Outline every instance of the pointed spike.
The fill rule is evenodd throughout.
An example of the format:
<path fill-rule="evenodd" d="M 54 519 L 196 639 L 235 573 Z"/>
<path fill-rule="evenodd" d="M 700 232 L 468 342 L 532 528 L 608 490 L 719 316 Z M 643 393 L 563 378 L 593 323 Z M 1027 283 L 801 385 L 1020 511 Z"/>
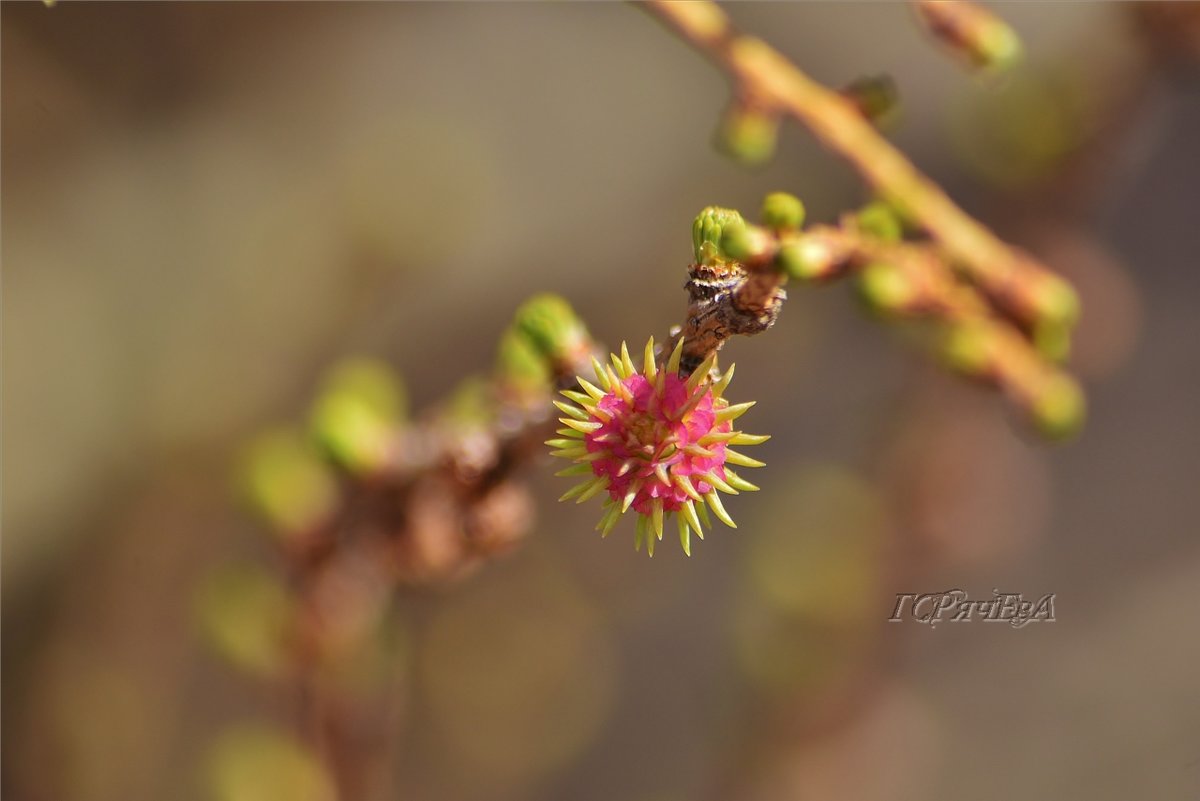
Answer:
<path fill-rule="evenodd" d="M 728 494 L 737 495 L 738 491 L 731 486 L 724 480 L 718 476 L 714 470 L 709 471 L 699 475 L 699 478 L 710 484 L 717 489 Z"/>
<path fill-rule="evenodd" d="M 754 401 L 749 401 L 740 404 L 732 405 L 720 410 L 716 414 L 716 421 L 720 422 L 737 419 L 757 403 Z"/>
<path fill-rule="evenodd" d="M 609 353 L 609 359 L 612 365 L 612 368 L 619 379 L 627 378 L 628 376 L 624 375 L 623 366 L 619 356 L 614 353 Z"/>
<path fill-rule="evenodd" d="M 731 441 L 737 437 L 738 432 L 714 432 L 707 434 L 700 439 L 697 444 L 703 446 L 707 446 L 719 443 L 726 443 Z"/>
<path fill-rule="evenodd" d="M 682 515 L 678 515 L 677 519 L 680 541 L 683 550 L 686 556 L 691 557 L 690 544 L 690 526 Z"/>
<path fill-rule="evenodd" d="M 771 435 L 755 435 L 742 432 L 736 432 L 736 436 L 730 440 L 731 444 L 738 445 L 756 445 L 761 444 L 771 439 Z"/>
<path fill-rule="evenodd" d="M 718 455 L 713 451 L 708 449 L 697 444 L 690 444 L 684 447 L 685 453 L 697 457 L 707 459 L 716 457 Z"/>
<path fill-rule="evenodd" d="M 586 437 L 583 433 L 571 428 L 562 428 L 556 429 L 556 433 L 564 437 L 575 440 L 582 440 Z M 580 442 L 575 442 L 574 445 L 580 444 Z"/>
<path fill-rule="evenodd" d="M 597 399 L 589 394 L 572 390 L 562 390 L 560 393 L 580 406 L 589 412 L 594 409 Z M 585 380 L 580 378 L 579 381 L 583 382 Z"/>
<path fill-rule="evenodd" d="M 596 378 L 605 391 L 611 391 L 611 386 L 608 380 L 608 377 L 603 365 L 595 356 L 591 356 L 591 362 Z"/>
<path fill-rule="evenodd" d="M 719 496 L 716 492 L 710 492 L 705 495 L 705 499 L 714 514 L 724 523 L 731 528 L 737 528 L 736 524 L 729 515 L 723 506 Z"/>
<path fill-rule="evenodd" d="M 717 353 L 714 351 L 700 366 L 696 368 L 688 379 L 686 386 L 689 392 L 695 390 L 703 381 L 707 379 L 717 360 Z"/>
<path fill-rule="evenodd" d="M 558 477 L 567 477 L 571 476 L 592 474 L 592 466 L 589 464 L 577 464 L 556 472 L 554 475 Z"/>
<path fill-rule="evenodd" d="M 655 498 L 652 502 L 651 507 L 653 528 L 658 540 L 661 540 L 663 536 L 663 503 L 661 498 Z"/>
<path fill-rule="evenodd" d="M 635 550 L 639 551 L 643 541 L 647 539 L 647 521 L 644 516 L 638 515 L 635 531 Z"/>
<path fill-rule="evenodd" d="M 586 480 L 574 486 L 566 492 L 561 495 L 558 500 L 561 502 L 568 500 L 575 497 L 589 488 L 595 483 L 595 478 Z"/>
<path fill-rule="evenodd" d="M 692 499 L 698 501 L 703 499 L 700 494 L 695 488 L 689 477 L 676 475 L 673 483 Z"/>
<path fill-rule="evenodd" d="M 619 506 L 614 505 L 610 510 L 610 515 L 601 530 L 601 534 L 602 538 L 607 537 L 622 516 Z"/>
<path fill-rule="evenodd" d="M 572 405 L 554 399 L 553 405 L 566 415 L 578 420 L 586 420 L 590 417 L 587 412 Z"/>
<path fill-rule="evenodd" d="M 731 449 L 727 448 L 725 454 L 727 462 L 740 466 L 753 468 L 766 466 L 764 462 L 752 458 Z"/>
<path fill-rule="evenodd" d="M 743 491 L 759 491 L 759 487 L 741 477 L 730 469 L 726 468 L 725 472 L 727 482 L 732 486 Z"/>
<path fill-rule="evenodd" d="M 682 503 L 681 510 L 685 515 L 687 521 L 692 528 L 698 531 L 701 530 L 700 520 L 697 514 L 696 506 L 694 501 L 689 500 Z"/>
<path fill-rule="evenodd" d="M 641 489 L 643 482 L 641 479 L 636 479 L 629 484 L 625 497 L 622 499 L 622 513 L 626 512 L 630 507 L 637 494 Z"/>
<path fill-rule="evenodd" d="M 617 473 L 617 477 L 621 477 L 628 473 L 636 464 L 636 460 L 632 459 L 627 459 L 622 464 Z"/>
<path fill-rule="evenodd" d="M 620 516 L 619 507 L 611 503 L 607 507 L 603 516 L 595 527 L 595 530 L 602 531 L 602 537 L 607 535 L 608 531 L 611 531 L 611 527 Z"/>
<path fill-rule="evenodd" d="M 654 339 L 652 335 L 648 341 L 644 351 L 643 372 L 649 381 L 654 382 L 657 375 L 657 367 L 654 355 Z"/>
<path fill-rule="evenodd" d="M 635 373 L 636 369 L 631 359 L 627 345 L 627 344 L 624 340 L 621 345 L 621 363 L 624 369 L 626 379 L 627 378 Z"/>
<path fill-rule="evenodd" d="M 573 439 L 564 439 L 553 439 L 545 441 L 544 444 L 555 449 L 568 449 L 580 446 L 580 441 Z"/>
<path fill-rule="evenodd" d="M 569 418 L 560 418 L 560 421 L 569 427 L 582 432 L 586 434 L 591 433 L 601 428 L 603 424 L 599 422 L 582 421 Z"/>
<path fill-rule="evenodd" d="M 597 531 L 601 530 L 609 518 L 612 510 L 611 508 L 606 508 L 600 519 L 594 527 L 594 530 Z"/>
<path fill-rule="evenodd" d="M 654 472 L 659 481 L 669 487 L 672 483 L 671 478 L 666 465 L 661 462 L 656 462 L 654 466 Z"/>
<path fill-rule="evenodd" d="M 711 529 L 714 527 L 706 504 L 702 502 L 697 504 L 700 519 L 707 528 Z M 703 528 L 698 531 L 701 539 L 704 537 Z"/>
<path fill-rule="evenodd" d="M 684 339 L 681 335 L 675 347 L 672 352 L 669 358 L 666 369 L 668 373 L 677 374 L 679 370 L 683 347 Z"/>
<path fill-rule="evenodd" d="M 606 373 L 611 387 L 611 391 L 616 393 L 620 397 L 628 403 L 632 403 L 632 395 L 616 372 L 612 367 L 606 367 Z"/>
<path fill-rule="evenodd" d="M 725 372 L 717 381 L 713 388 L 714 396 L 721 397 L 729 385 L 733 377 L 735 370 L 735 364 L 731 364 Z"/>
<path fill-rule="evenodd" d="M 607 476 L 598 476 L 596 480 L 576 499 L 576 503 L 582 503 L 589 499 L 602 490 L 606 489 L 609 484 L 609 480 Z"/>
<path fill-rule="evenodd" d="M 598 451 L 588 452 L 583 448 L 572 450 L 562 450 L 550 452 L 552 456 L 567 458 L 578 462 L 589 463 L 612 456 L 609 451 Z"/>
<path fill-rule="evenodd" d="M 585 390 L 586 396 L 590 398 L 593 404 L 604 397 L 606 393 L 594 384 L 581 377 L 577 379 L 580 386 Z M 578 395 L 583 393 L 574 393 Z"/>

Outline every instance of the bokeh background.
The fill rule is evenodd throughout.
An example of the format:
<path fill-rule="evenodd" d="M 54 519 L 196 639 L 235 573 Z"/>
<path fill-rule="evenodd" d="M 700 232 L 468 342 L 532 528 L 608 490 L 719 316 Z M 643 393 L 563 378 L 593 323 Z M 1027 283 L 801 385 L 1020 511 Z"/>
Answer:
<path fill-rule="evenodd" d="M 388 736 L 366 798 L 445 799 L 658 799 L 1196 798 L 1200 791 L 1200 623 L 1197 618 L 1200 451 L 1200 78 L 1196 4 L 1004 4 L 998 8 L 1025 39 L 1027 64 L 1003 82 L 971 78 L 922 37 L 904 4 L 736 4 L 730 13 L 833 87 L 883 72 L 895 79 L 903 105 L 888 134 L 973 213 L 1074 280 L 1086 306 L 1073 363 L 1090 390 L 1091 421 L 1077 442 L 1051 448 L 1026 435 L 999 398 L 942 374 L 929 358 L 862 314 L 846 288 L 794 288 L 775 330 L 725 349 L 738 364 L 737 397 L 758 399 L 746 427 L 770 433 L 758 494 L 728 502 L 741 528 L 713 534 L 689 558 L 667 546 L 651 561 L 629 549 L 630 531 L 595 537 L 594 510 L 553 503 L 563 484 L 535 466 L 538 526 L 518 550 L 450 588 L 402 595 L 385 622 L 383 656 L 355 674 L 388 711 Z M 7 800 L 328 799 L 320 765 L 285 742 L 294 700 L 227 664 L 198 632 L 195 597 L 208 572 L 234 558 L 270 566 L 270 544 L 231 493 L 230 468 L 245 440 L 272 421 L 303 417 L 321 371 L 346 354 L 372 353 L 397 367 L 418 409 L 491 363 L 499 334 L 522 299 L 544 289 L 567 296 L 602 342 L 641 341 L 682 317 L 691 217 L 709 203 L 755 211 L 765 191 L 792 190 L 824 221 L 868 199 L 853 173 L 793 125 L 767 168 L 748 172 L 716 154 L 710 138 L 728 91 L 719 73 L 636 8 L 605 4 L 4 3 L 2 13 L 3 300 L 3 795 Z M 1057 594 L 1055 624 L 888 625 L 894 594 L 955 588 Z"/>

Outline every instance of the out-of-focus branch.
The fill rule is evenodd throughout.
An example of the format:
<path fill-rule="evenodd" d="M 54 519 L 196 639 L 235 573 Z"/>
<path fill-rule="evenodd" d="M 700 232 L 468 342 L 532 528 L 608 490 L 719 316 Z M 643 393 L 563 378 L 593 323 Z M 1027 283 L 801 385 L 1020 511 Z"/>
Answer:
<path fill-rule="evenodd" d="M 420 420 L 407 419 L 402 383 L 386 364 L 355 358 L 332 368 L 317 396 L 306 431 L 279 430 L 263 435 L 249 448 L 241 478 L 244 493 L 273 531 L 290 587 L 280 605 L 276 658 L 248 665 L 296 693 L 301 711 L 299 729 L 342 800 L 374 794 L 365 784 L 371 760 L 384 758 L 378 743 L 362 742 L 363 721 L 375 708 L 349 696 L 337 682 L 338 667 L 371 645 L 397 586 L 428 586 L 454 579 L 514 546 L 533 526 L 533 508 L 521 470 L 546 451 L 542 443 L 555 430 L 550 400 L 590 364 L 594 347 L 586 329 L 563 299 L 543 294 L 522 305 L 500 343 L 494 375 L 466 380 L 452 396 Z M 249 603 L 243 614 L 254 617 Z"/>
<path fill-rule="evenodd" d="M 651 0 L 642 6 L 726 71 L 734 83 L 734 94 L 761 116 L 787 115 L 806 125 L 821 142 L 848 161 L 880 196 L 896 207 L 938 244 L 953 267 L 988 295 L 993 303 L 1035 336 L 1047 355 L 1058 359 L 1065 355 L 1066 334 L 1078 315 L 1078 304 L 1073 289 L 1062 279 L 1045 269 L 1032 256 L 1008 245 L 958 207 L 940 188 L 927 179 L 894 147 L 880 136 L 851 100 L 816 83 L 764 41 L 738 32 L 717 4 L 704 0 L 693 2 Z"/>
<path fill-rule="evenodd" d="M 1021 55 L 1021 41 L 1006 23 L 991 12 L 975 3 L 962 0 L 914 0 L 912 6 L 919 22 L 938 43 L 972 70 L 999 71 L 1010 67 Z"/>

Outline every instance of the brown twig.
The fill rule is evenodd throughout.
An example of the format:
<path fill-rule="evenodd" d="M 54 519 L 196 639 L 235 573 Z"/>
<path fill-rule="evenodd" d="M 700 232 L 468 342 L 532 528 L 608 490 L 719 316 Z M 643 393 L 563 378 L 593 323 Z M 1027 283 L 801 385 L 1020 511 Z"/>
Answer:
<path fill-rule="evenodd" d="M 1030 329 L 1043 325 L 1070 327 L 1077 314 L 1077 301 L 1069 285 L 1026 254 L 1006 245 L 984 226 L 962 211 L 941 189 L 925 177 L 866 120 L 852 101 L 816 83 L 764 41 L 737 32 L 723 11 L 710 0 L 687 2 L 650 0 L 642 6 L 725 70 L 734 82 L 736 95 L 754 97 L 756 102 L 802 122 L 826 146 L 849 162 L 879 195 L 897 206 L 939 244 L 956 269 L 1017 321 Z"/>

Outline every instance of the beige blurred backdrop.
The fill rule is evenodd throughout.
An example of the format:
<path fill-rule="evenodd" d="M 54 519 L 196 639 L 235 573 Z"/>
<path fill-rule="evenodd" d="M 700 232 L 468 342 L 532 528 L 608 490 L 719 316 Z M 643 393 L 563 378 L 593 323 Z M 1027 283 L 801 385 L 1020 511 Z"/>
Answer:
<path fill-rule="evenodd" d="M 1078 442 L 1050 448 L 1026 436 L 998 398 L 941 375 L 927 357 L 859 311 L 850 291 L 796 287 L 771 333 L 729 345 L 740 397 L 760 401 L 747 425 L 770 434 L 758 495 L 729 502 L 742 527 L 710 536 L 689 559 L 666 547 L 651 562 L 628 547 L 628 534 L 595 538 L 592 512 L 553 504 L 562 487 L 538 467 L 538 528 L 521 549 L 449 591 L 400 599 L 394 625 L 397 657 L 381 669 L 403 703 L 390 783 L 399 799 L 662 799 L 1195 798 L 1200 792 L 1198 479 L 1200 475 L 1200 225 L 1200 74 L 1194 54 L 1128 4 L 999 4 L 1025 41 L 1029 64 L 1008 82 L 977 81 L 927 43 L 902 3 L 741 4 L 730 13 L 830 86 L 885 72 L 896 81 L 903 106 L 889 136 L 974 213 L 1075 280 L 1086 304 L 1075 364 L 1089 386 L 1092 419 Z M 203 766 L 212 739 L 233 721 L 287 719 L 287 701 L 229 670 L 196 638 L 190 609 L 196 580 L 215 563 L 268 550 L 230 493 L 230 465 L 241 444 L 265 423 L 302 416 L 322 368 L 348 353 L 378 354 L 402 371 L 418 408 L 489 365 L 499 334 L 522 299 L 543 289 L 567 296 L 602 342 L 641 341 L 682 317 L 691 217 L 709 203 L 755 211 L 765 191 L 795 191 L 821 221 L 868 199 L 851 171 L 792 126 L 768 167 L 747 172 L 714 152 L 711 133 L 729 92 L 720 74 L 637 9 L 619 4 L 4 3 L 2 7 L 3 424 L 3 797 L 14 799 L 185 799 L 210 797 Z M 1057 594 L 1055 624 L 887 625 L 895 594 L 951 588 Z"/>

